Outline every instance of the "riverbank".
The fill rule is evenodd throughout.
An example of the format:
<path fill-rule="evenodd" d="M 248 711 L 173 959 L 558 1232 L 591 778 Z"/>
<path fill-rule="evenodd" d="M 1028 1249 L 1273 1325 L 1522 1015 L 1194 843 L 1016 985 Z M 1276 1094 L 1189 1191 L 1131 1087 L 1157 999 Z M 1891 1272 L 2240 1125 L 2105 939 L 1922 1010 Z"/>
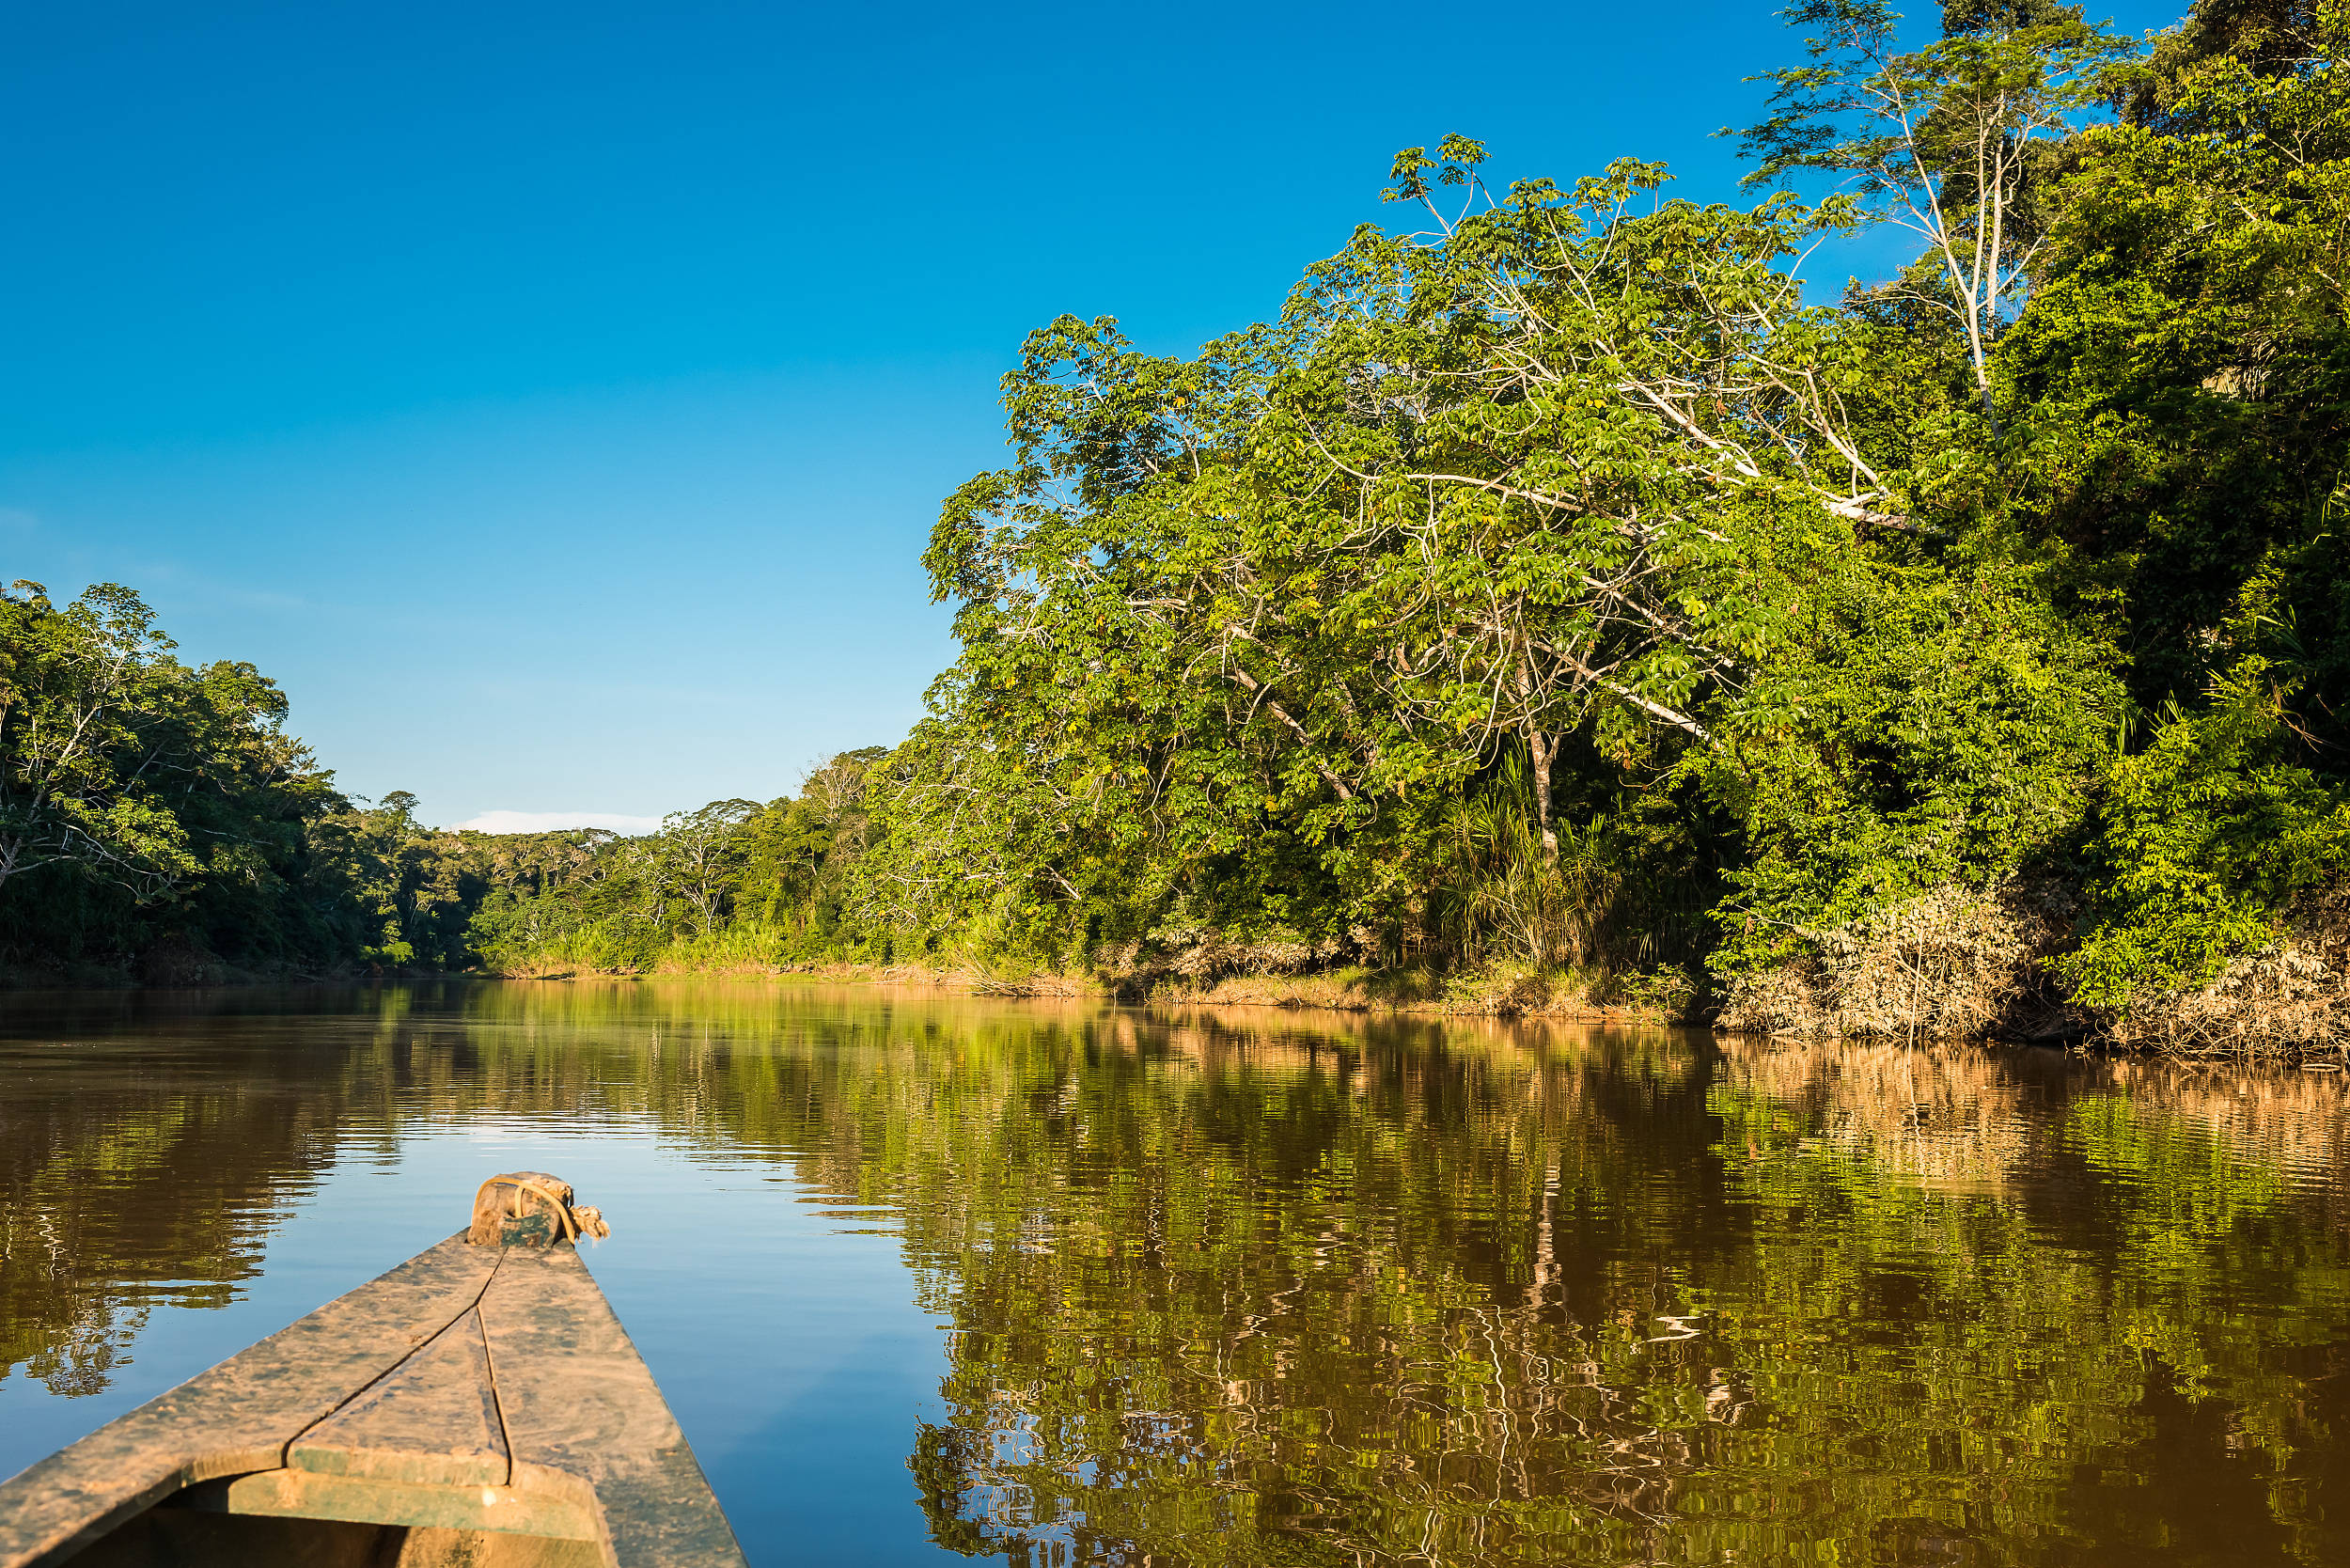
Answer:
<path fill-rule="evenodd" d="M 1912 953 L 1880 964 L 1848 953 L 1839 966 L 1792 966 L 1731 986 L 1727 1004 L 1703 996 L 1684 974 L 1594 976 L 1522 969 L 1445 975 L 1422 968 L 1252 972 L 1215 976 L 1124 976 L 984 964 L 941 965 L 854 963 L 657 967 L 616 979 L 800 977 L 846 984 L 892 986 L 1007 998 L 1083 998 L 1157 1007 L 1256 1007 L 1300 1011 L 1693 1026 L 1730 1035 L 1794 1040 L 1892 1040 L 1914 1043 L 2019 1043 L 2183 1058 L 2350 1063 L 2350 996 L 2338 967 L 2312 959 L 2304 949 L 2289 948 L 2233 966 L 2211 984 L 2120 1021 L 2051 996 L 2043 972 L 2028 964 L 2008 964 L 2003 984 L 1980 965 L 1927 964 Z M 555 980 L 612 975 L 611 971 L 562 971 L 504 977 Z"/>
<path fill-rule="evenodd" d="M 508 967 L 496 978 L 528 980 L 798 977 L 847 984 L 892 985 L 1003 998 L 1093 998 L 1124 1005 L 1278 1008 L 1348 1012 L 1543 1018 L 1563 1021 L 1702 1024 L 1690 1006 L 1696 991 L 1686 976 L 1674 972 L 1629 977 L 1509 967 L 1449 975 L 1418 966 L 1187 974 L 1178 971 L 1076 971 L 980 962 L 936 964 L 670 962 L 630 970 L 547 964 Z"/>
<path fill-rule="evenodd" d="M 0 967 L 0 990 L 165 990 L 455 978 L 551 981 L 698 980 L 799 980 L 1004 998 L 1091 999 L 1118 1005 L 1691 1026 L 1747 1038 L 2032 1044 L 2177 1059 L 2350 1065 L 2350 941 L 2339 920 L 2297 929 L 2289 941 L 2238 961 L 2202 988 L 2164 996 L 2123 1018 L 2068 1003 L 2053 984 L 2037 925 L 1990 917 L 1979 909 L 1961 919 L 1948 910 L 1856 927 L 1799 960 L 1738 979 L 1711 995 L 1677 969 L 1630 975 L 1502 966 L 1449 974 L 1426 965 L 1220 968 L 1197 963 L 1124 970 L 1055 968 L 974 959 L 925 964 L 779 960 L 768 954 L 672 952 L 637 965 L 545 962 L 430 973 L 247 969 L 181 943 L 101 965 Z"/>

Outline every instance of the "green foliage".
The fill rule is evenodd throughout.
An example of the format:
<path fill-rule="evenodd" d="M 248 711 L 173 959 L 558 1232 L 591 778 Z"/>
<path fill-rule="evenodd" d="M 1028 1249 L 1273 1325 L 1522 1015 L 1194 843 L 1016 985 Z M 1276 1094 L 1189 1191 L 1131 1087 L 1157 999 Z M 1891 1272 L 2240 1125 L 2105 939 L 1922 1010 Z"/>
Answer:
<path fill-rule="evenodd" d="M 461 970 L 473 966 L 479 949 L 511 933 L 516 921 L 528 931 L 531 911 L 560 891 L 603 881 L 600 853 L 615 837 L 599 829 L 504 836 L 431 829 L 414 820 L 415 798 L 404 792 L 392 792 L 373 809 L 351 809 L 325 817 L 312 828 L 313 887 L 340 918 L 352 961 L 370 970 Z"/>
<path fill-rule="evenodd" d="M 1806 44 L 1810 63 L 1757 77 L 1774 84 L 1771 118 L 1737 134 L 1756 165 L 1747 182 L 1769 186 L 1803 174 L 1834 176 L 1878 219 L 1911 232 L 1923 251 L 1894 290 L 1948 313 L 1963 335 L 1984 419 L 1996 432 L 2000 423 L 1993 355 L 2016 303 L 2030 290 L 2036 252 L 2054 210 L 2051 185 L 2064 145 L 2112 93 L 2117 70 L 2133 46 L 2047 0 L 1992 7 L 1968 0 L 1945 8 L 1945 38 L 1924 49 L 1902 52 L 1897 38 L 1899 18 L 1883 0 L 1805 0 L 1784 14 L 1791 24 L 1820 29 Z"/>
<path fill-rule="evenodd" d="M 2255 578 L 2270 605 L 2259 649 L 2302 686 L 2311 745 L 2304 760 L 2340 776 L 2350 702 L 2350 576 L 2343 572 L 2342 523 L 2350 505 L 2350 330 L 2343 284 L 2350 259 L 2350 78 L 2338 62 L 2350 20 L 2331 6 L 2311 19 L 2286 52 L 2198 55 L 2187 45 L 2214 30 L 2196 24 L 2163 43 L 2138 77 L 2145 118 L 2095 128 L 2079 138 L 2031 305 L 2002 349 L 2019 398 L 2015 527 L 2064 572 L 2059 588 L 2071 608 L 2115 641 L 2140 705 L 2196 704 L 2244 649 L 2217 635 Z"/>
<path fill-rule="evenodd" d="M 180 663 L 146 604 L 127 588 L 100 584 L 60 609 L 38 584 L 21 583 L 0 599 L 0 950 L 14 960 L 54 964 L 111 961 L 168 937 L 263 961 L 321 957 L 333 939 L 305 898 L 308 826 L 343 804 L 305 746 L 284 732 L 285 698 L 250 666 L 225 661 L 198 669 Z"/>
<path fill-rule="evenodd" d="M 927 557 L 938 595 L 957 599 L 964 656 L 933 690 L 933 714 L 885 771 L 872 888 L 881 917 L 1045 951 L 1147 933 L 1178 900 L 1229 927 L 1267 925 L 1403 949 L 1444 922 L 1428 888 L 1459 841 L 1447 804 L 1515 758 L 1528 827 L 1545 863 L 1559 857 L 1561 776 L 1584 758 L 1593 795 L 1612 798 L 1713 738 L 1714 718 L 1856 554 L 1856 532 L 1907 528 L 1841 419 L 1842 348 L 1827 313 L 1803 307 L 1786 263 L 1849 212 L 1774 198 L 1750 211 L 1654 200 L 1664 171 L 1628 161 L 1566 193 L 1543 180 L 1486 196 L 1472 143 L 1399 157 L 1395 198 L 1459 188 L 1468 207 L 1422 235 L 1365 230 L 1302 284 L 1281 317 L 1180 361 L 1136 353 L 1106 321 L 1062 321 L 1031 337 L 1005 393 L 1018 464 L 975 479 L 948 502 Z"/>
<path fill-rule="evenodd" d="M 728 799 L 668 816 L 657 832 L 628 839 L 606 834 L 545 837 L 578 845 L 578 854 L 523 886 L 518 880 L 474 901 L 462 943 L 494 973 L 643 972 L 661 968 L 771 969 L 855 949 L 863 933 L 847 915 L 849 872 L 863 852 L 865 771 L 885 750 L 870 748 L 840 754 L 807 775 L 799 796 L 765 804 Z M 469 840 L 460 856 L 480 853 Z"/>
<path fill-rule="evenodd" d="M 477 964 L 481 949 L 525 949 L 573 929 L 648 881 L 666 902 L 665 932 L 693 920 L 708 931 L 723 915 L 738 867 L 727 856 L 749 803 L 721 803 L 673 822 L 637 880 L 613 877 L 612 834 L 582 831 L 496 837 L 433 829 L 415 821 L 414 796 L 395 791 L 372 808 L 345 799 L 301 743 L 285 732 L 285 697 L 250 665 L 224 661 L 197 669 L 180 663 L 148 606 L 127 588 L 101 584 L 61 609 L 35 584 L 0 597 L 0 958 L 29 977 L 192 982 L 223 978 L 230 965 L 256 974 L 464 970 Z M 599 966 L 618 965 L 607 943 Z"/>
<path fill-rule="evenodd" d="M 1142 944 L 1174 924 L 1299 933 L 1355 959 L 1624 969 L 1702 955 L 1692 907 L 1716 898 L 1717 975 L 1781 964 L 1810 938 L 1940 888 L 1986 893 L 2026 874 L 2087 901 L 2089 946 L 2063 971 L 2085 1003 L 2188 983 L 2274 933 L 2284 902 L 2350 873 L 2333 822 L 2350 734 L 2350 579 L 2342 571 L 2350 206 L 2340 7 L 2213 3 L 2145 51 L 2047 0 L 1949 5 L 1940 40 L 1905 50 L 1882 5 L 1817 0 L 1788 14 L 1812 36 L 1806 63 L 1773 73 L 1772 115 L 1744 133 L 1758 182 L 1841 180 L 1816 207 L 1781 194 L 1747 209 L 1662 200 L 1663 169 L 1630 160 L 1568 188 L 1535 179 L 1490 190 L 1485 147 L 1458 134 L 1397 155 L 1385 198 L 1425 213 L 1419 233 L 1365 227 L 1295 290 L 1281 315 L 1181 358 L 1136 353 L 1107 321 L 1061 320 L 1031 337 L 1004 390 L 1014 464 L 973 479 L 946 503 L 926 561 L 964 643 L 916 734 L 873 773 L 871 846 L 854 879 L 864 929 L 1040 962 Z M 1893 280 L 1806 307 L 1794 267 L 1814 241 L 1868 223 L 1907 228 L 1919 250 Z M 2271 714 L 2255 760 L 2231 672 L 2256 655 L 2301 707 Z"/>
<path fill-rule="evenodd" d="M 2123 698 L 2107 649 L 2055 615 L 2015 572 L 1891 568 L 1844 577 L 1806 636 L 1759 677 L 1719 750 L 1692 758 L 1688 764 L 1744 825 L 1749 858 L 1731 874 L 1738 892 L 1722 912 L 1734 930 L 1722 964 L 1741 968 L 1777 957 L 1798 932 L 1839 924 L 1944 884 L 1990 886 L 2067 846 L 2095 797 L 2113 749 Z"/>
<path fill-rule="evenodd" d="M 2342 8 L 2203 6 L 2134 74 L 2126 119 L 2083 135 L 2034 302 L 2007 346 L 2017 388 L 2033 399 L 2021 435 L 2039 480 L 2013 513 L 2027 545 L 2053 563 L 2061 604 L 2113 640 L 2137 703 L 2160 716 L 2111 767 L 2089 885 L 2095 923 L 2061 967 L 2082 1001 L 2121 1011 L 2151 996 L 2204 983 L 2234 957 L 2273 944 L 2295 898 L 2350 878 L 2343 808 L 2350 674 L 2350 584 L 2341 533 L 2350 498 L 2350 336 L 2342 282 L 2350 243 L 2350 79 L 2339 62 L 2350 18 Z"/>
<path fill-rule="evenodd" d="M 2232 955 L 2264 948 L 2282 934 L 2281 921 L 2297 894 L 2340 877 L 2350 863 L 2350 794 L 2283 759 L 2293 736 L 2268 662 L 2251 655 L 2220 679 L 2202 712 L 2174 714 L 2157 727 L 2151 745 L 2113 765 L 2102 813 L 2104 830 L 2095 846 L 2096 923 L 2061 966 L 2079 1001 L 2122 1011 L 2139 994 L 2192 988 L 2217 976 Z"/>
<path fill-rule="evenodd" d="M 207 718 L 208 683 L 170 656 L 171 642 L 155 628 L 152 614 L 134 594 L 115 585 L 98 585 L 59 612 L 38 584 L 19 581 L 6 600 L 8 685 L 0 697 L 8 765 L 0 786 L 0 880 L 50 866 L 111 885 L 143 904 L 163 895 L 201 867 L 187 834 L 160 793 L 164 777 L 209 736 L 190 732 Z"/>

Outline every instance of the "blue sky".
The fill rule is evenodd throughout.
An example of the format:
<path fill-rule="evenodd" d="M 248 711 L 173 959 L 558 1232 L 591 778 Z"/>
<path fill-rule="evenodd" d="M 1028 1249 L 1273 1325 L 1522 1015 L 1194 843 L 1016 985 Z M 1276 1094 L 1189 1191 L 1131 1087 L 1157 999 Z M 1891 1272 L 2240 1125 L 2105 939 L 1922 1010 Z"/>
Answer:
<path fill-rule="evenodd" d="M 352 792 L 415 791 L 429 821 L 559 811 L 649 817 L 725 795 L 776 796 L 822 755 L 901 736 L 953 646 L 916 560 L 941 495 L 1002 455 L 995 386 L 1026 331 L 1062 311 L 1116 314 L 1146 347 L 1177 352 L 1271 311 L 1301 270 L 1370 217 L 1392 151 L 1456 130 L 1489 141 L 1501 177 L 1576 176 L 1626 153 L 1671 161 L 1688 196 L 1729 196 L 1738 168 L 1714 129 L 1752 118 L 1760 94 L 1739 77 L 1792 60 L 1800 47 L 1762 5 L 997 7 L 104 5 L 20 8 L 0 67 L 1 183 L 14 232 L 0 252 L 0 577 L 32 576 L 62 594 L 103 579 L 139 588 L 192 658 L 249 658 L 287 688 L 301 732 Z"/>

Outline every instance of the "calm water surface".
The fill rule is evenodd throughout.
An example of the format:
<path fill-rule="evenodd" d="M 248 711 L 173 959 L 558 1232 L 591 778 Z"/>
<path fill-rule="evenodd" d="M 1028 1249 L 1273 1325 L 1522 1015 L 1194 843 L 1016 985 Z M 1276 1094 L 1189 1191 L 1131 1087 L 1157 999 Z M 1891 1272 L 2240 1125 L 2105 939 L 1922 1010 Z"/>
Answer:
<path fill-rule="evenodd" d="M 458 1229 L 481 1177 L 521 1166 L 559 1172 L 615 1224 L 588 1261 L 660 1380 L 755 1563 L 941 1563 L 974 1556 L 1030 1564 L 2237 1563 L 2350 1561 L 2350 1162 L 2342 1074 L 2188 1071 L 1888 1047 L 1751 1045 L 1670 1033 L 1196 1015 L 781 986 L 502 984 L 0 1001 L 0 1472 L 12 1471 Z"/>

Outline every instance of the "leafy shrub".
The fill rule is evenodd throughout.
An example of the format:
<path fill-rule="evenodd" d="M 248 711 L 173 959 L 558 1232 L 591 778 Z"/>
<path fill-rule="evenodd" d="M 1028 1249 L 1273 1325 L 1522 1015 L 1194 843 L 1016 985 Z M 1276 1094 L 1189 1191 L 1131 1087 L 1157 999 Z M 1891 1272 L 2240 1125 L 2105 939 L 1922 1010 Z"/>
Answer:
<path fill-rule="evenodd" d="M 2107 784 L 2090 888 L 2094 922 L 2079 948 L 2058 964 L 2078 1002 L 2123 1014 L 2145 995 L 2196 989 L 2217 978 L 2233 957 L 2278 942 L 2286 910 L 2297 895 L 2350 874 L 2350 800 L 2308 770 L 2282 760 L 2291 731 L 2270 662 L 2254 655 L 2240 661 L 2217 683 L 2204 711 L 2170 713 L 2143 751 L 2115 761 Z"/>

